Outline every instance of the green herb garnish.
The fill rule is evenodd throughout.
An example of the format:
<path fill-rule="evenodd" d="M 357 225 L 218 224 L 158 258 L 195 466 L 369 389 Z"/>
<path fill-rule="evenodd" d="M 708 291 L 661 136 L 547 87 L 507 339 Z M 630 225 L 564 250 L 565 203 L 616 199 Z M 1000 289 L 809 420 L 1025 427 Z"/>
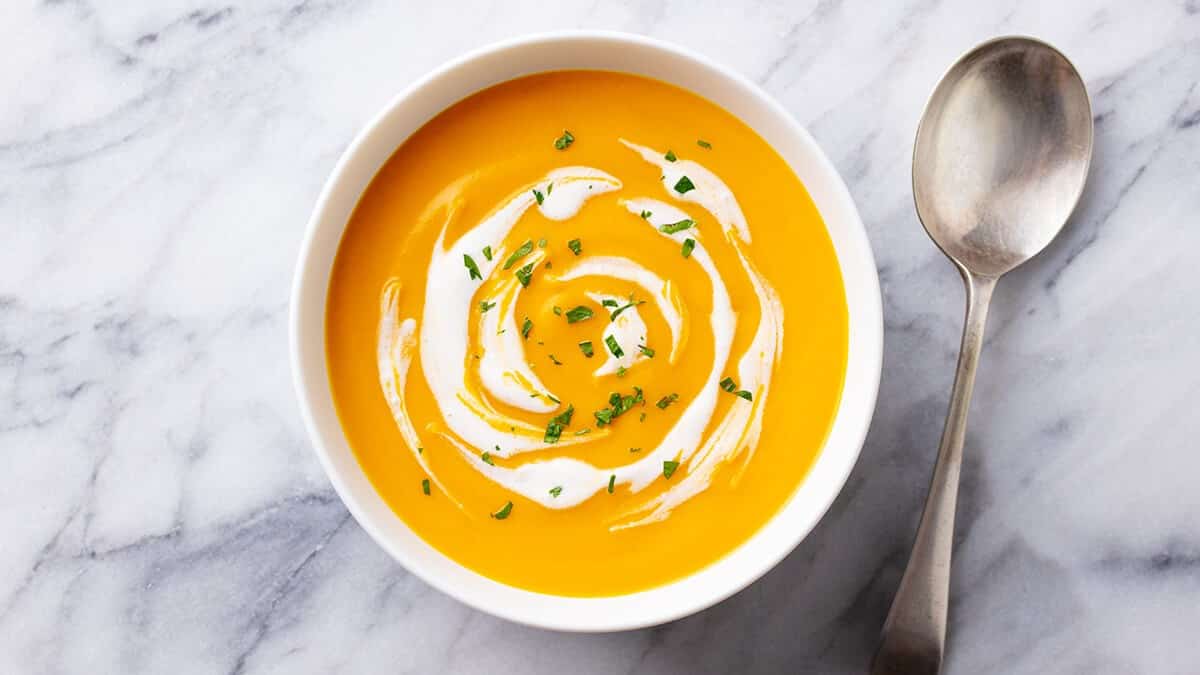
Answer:
<path fill-rule="evenodd" d="M 689 229 L 695 224 L 693 220 L 689 219 L 685 219 L 680 221 L 659 226 L 659 231 L 668 234 L 672 234 Z"/>
<path fill-rule="evenodd" d="M 616 339 L 613 335 L 605 336 L 605 342 L 608 347 L 610 352 L 616 357 L 619 358 L 625 354 Z"/>
<path fill-rule="evenodd" d="M 552 309 L 553 313 L 558 316 L 562 316 L 563 310 L 558 306 L 556 305 L 552 307 Z"/>
<path fill-rule="evenodd" d="M 652 212 L 648 210 L 644 210 L 640 212 L 640 217 L 643 219 L 648 219 L 652 216 Z"/>
<path fill-rule="evenodd" d="M 675 162 L 677 158 L 675 154 L 672 150 L 668 150 L 664 156 L 665 159 L 670 162 Z"/>
<path fill-rule="evenodd" d="M 612 420 L 628 411 L 636 404 L 644 404 L 644 395 L 642 390 L 637 386 L 633 387 L 634 395 L 622 395 L 618 393 L 611 393 L 608 401 L 609 406 L 593 412 L 597 422 L 597 427 L 611 424 Z"/>
<path fill-rule="evenodd" d="M 580 341 L 578 345 L 582 353 L 588 358 L 592 358 L 594 353 L 593 345 L 591 341 Z"/>
<path fill-rule="evenodd" d="M 422 486 L 422 490 L 424 495 L 429 496 L 431 493 L 430 480 L 427 478 L 422 480 L 421 484 Z"/>
<path fill-rule="evenodd" d="M 551 419 L 546 428 L 544 436 L 544 442 L 550 444 L 558 442 L 565 427 L 570 424 L 574 411 L 573 405 L 568 405 L 568 408 L 562 413 Z"/>
<path fill-rule="evenodd" d="M 525 339 L 528 339 L 529 334 L 533 326 L 532 320 L 525 316 L 521 330 L 522 337 Z"/>
<path fill-rule="evenodd" d="M 663 475 L 665 479 L 670 479 L 677 469 L 679 465 L 679 461 L 668 460 L 663 462 Z"/>
<path fill-rule="evenodd" d="M 490 452 L 484 451 L 481 456 L 481 460 L 485 463 L 489 465 L 494 465 L 494 461 L 491 456 Z"/>
<path fill-rule="evenodd" d="M 733 379 L 729 377 L 727 377 L 720 381 L 719 386 L 724 390 L 748 401 L 752 401 L 752 393 L 746 390 L 737 390 L 737 386 Z"/>
<path fill-rule="evenodd" d="M 637 345 L 642 354 L 649 358 L 653 358 L 655 354 L 655 350 L 644 345 Z"/>
<path fill-rule="evenodd" d="M 694 249 L 696 243 L 694 239 L 690 238 L 686 238 L 683 244 L 681 252 L 683 258 L 689 258 Z"/>
<path fill-rule="evenodd" d="M 712 147 L 710 143 L 702 139 L 697 139 L 697 145 L 705 149 L 711 149 Z"/>
<path fill-rule="evenodd" d="M 625 305 L 620 307 L 614 311 L 610 315 L 610 321 L 615 321 L 618 316 L 626 310 L 644 303 L 646 301 L 631 301 Z"/>
<path fill-rule="evenodd" d="M 592 309 L 586 306 L 579 305 L 567 311 L 566 316 L 568 323 L 575 323 L 590 319 L 593 315 Z"/>
<path fill-rule="evenodd" d="M 562 493 L 563 489 L 561 486 L 555 486 L 549 490 L 549 494 L 556 499 Z"/>
<path fill-rule="evenodd" d="M 544 197 L 543 193 L 536 189 L 533 189 L 532 192 L 538 205 L 542 205 L 544 202 Z"/>
<path fill-rule="evenodd" d="M 552 354 L 548 354 L 549 358 L 554 364 L 559 366 L 564 365 Z"/>
<path fill-rule="evenodd" d="M 683 194 L 695 189 L 695 187 L 691 180 L 686 176 L 682 176 L 676 183 L 674 186 L 674 190 L 678 193 Z"/>
<path fill-rule="evenodd" d="M 485 301 L 479 301 L 479 308 L 481 313 L 485 313 L 492 308 L 496 306 L 496 302 L 489 302 Z"/>
<path fill-rule="evenodd" d="M 574 142 L 575 138 L 569 131 L 564 129 L 562 136 L 556 139 L 554 143 L 554 147 L 559 150 L 565 150 Z"/>
<path fill-rule="evenodd" d="M 560 404 L 561 402 L 560 400 L 551 394 L 547 393 L 546 395 L 545 393 L 546 398 L 547 398 L 557 404 Z"/>
<path fill-rule="evenodd" d="M 491 261 L 493 258 L 492 250 L 491 246 L 485 246 L 482 250 L 483 255 L 487 261 Z"/>
<path fill-rule="evenodd" d="M 581 246 L 581 240 L 577 238 L 568 241 L 568 248 L 577 256 L 581 254 L 582 247 Z"/>
<path fill-rule="evenodd" d="M 642 451 L 642 447 L 631 447 L 628 452 L 635 453 L 640 452 Z"/>
<path fill-rule="evenodd" d="M 610 478 L 608 484 L 607 490 L 609 494 L 614 494 L 615 478 L 615 474 L 610 474 Z"/>
<path fill-rule="evenodd" d="M 527 287 L 531 280 L 534 264 L 531 263 L 519 269 L 515 273 L 515 275 L 522 285 L 523 287 Z"/>
<path fill-rule="evenodd" d="M 575 431 L 574 434 L 576 436 L 580 436 L 588 434 L 591 432 L 591 428 L 585 428 Z"/>
<path fill-rule="evenodd" d="M 548 241 L 547 239 L 543 237 L 544 238 L 540 238 L 537 244 L 539 248 L 546 248 Z"/>
<path fill-rule="evenodd" d="M 504 270 L 508 270 L 522 258 L 532 252 L 533 248 L 533 243 L 531 240 L 527 240 L 511 254 L 506 261 L 503 267 Z"/>
<path fill-rule="evenodd" d="M 513 508 L 513 504 L 511 501 L 507 501 L 497 512 L 490 514 L 492 518 L 499 520 L 505 520 L 511 513 Z"/>
<path fill-rule="evenodd" d="M 677 393 L 673 393 L 667 396 L 664 396 L 657 401 L 656 406 L 661 409 L 665 409 L 678 400 L 679 396 Z"/>
<path fill-rule="evenodd" d="M 624 377 L 627 372 L 628 372 L 626 368 L 622 366 L 619 366 L 616 372 L 616 377 L 620 378 Z"/>
<path fill-rule="evenodd" d="M 470 255 L 464 253 L 463 257 L 465 266 L 469 271 L 469 277 L 472 279 L 482 280 L 482 276 L 475 262 Z"/>

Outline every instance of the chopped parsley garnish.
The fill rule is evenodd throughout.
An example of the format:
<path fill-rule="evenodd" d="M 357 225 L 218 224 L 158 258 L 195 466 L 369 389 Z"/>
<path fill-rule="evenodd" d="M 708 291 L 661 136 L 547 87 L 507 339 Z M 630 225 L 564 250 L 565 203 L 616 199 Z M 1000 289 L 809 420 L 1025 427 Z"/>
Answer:
<path fill-rule="evenodd" d="M 564 129 L 562 136 L 556 139 L 554 143 L 554 147 L 559 150 L 565 150 L 574 142 L 575 138 L 569 131 Z"/>
<path fill-rule="evenodd" d="M 646 418 L 646 414 L 645 412 L 641 412 L 639 416 L 639 422 L 643 422 Z"/>
<path fill-rule="evenodd" d="M 592 431 L 590 427 L 589 428 L 585 428 L 575 431 L 574 434 L 576 436 L 580 436 L 588 434 Z"/>
<path fill-rule="evenodd" d="M 490 452 L 484 451 L 481 456 L 481 460 L 485 463 L 489 465 L 494 465 L 494 461 L 491 456 Z"/>
<path fill-rule="evenodd" d="M 642 451 L 642 447 L 630 447 L 629 452 L 633 453 L 637 453 Z"/>
<path fill-rule="evenodd" d="M 648 219 L 652 216 L 652 212 L 648 210 L 644 210 L 640 212 L 640 217 L 644 219 Z"/>
<path fill-rule="evenodd" d="M 575 323 L 590 319 L 593 315 L 593 310 L 586 306 L 579 305 L 567 311 L 566 316 L 568 323 Z"/>
<path fill-rule="evenodd" d="M 679 396 L 677 393 L 673 393 L 667 396 L 664 396 L 657 401 L 656 406 L 661 409 L 665 409 L 678 400 Z"/>
<path fill-rule="evenodd" d="M 663 475 L 665 479 L 670 479 L 677 469 L 679 465 L 679 461 L 667 460 L 663 462 Z"/>
<path fill-rule="evenodd" d="M 522 285 L 523 287 L 527 287 L 531 280 L 534 264 L 531 263 L 519 269 L 515 273 L 515 275 Z"/>
<path fill-rule="evenodd" d="M 491 261 L 493 258 L 492 250 L 491 246 L 485 246 L 482 250 L 483 255 L 487 261 Z"/>
<path fill-rule="evenodd" d="M 543 193 L 536 189 L 533 189 L 532 192 L 538 205 L 542 205 L 544 202 L 544 197 Z"/>
<path fill-rule="evenodd" d="M 564 365 L 552 354 L 548 354 L 549 358 L 554 364 L 559 366 Z"/>
<path fill-rule="evenodd" d="M 610 321 L 615 321 L 619 315 L 628 309 L 644 303 L 645 301 L 631 301 L 625 305 L 618 308 L 610 314 Z"/>
<path fill-rule="evenodd" d="M 620 305 L 617 301 L 610 299 L 603 299 L 601 305 L 607 307 L 616 307 Z"/>
<path fill-rule="evenodd" d="M 697 139 L 697 145 L 705 149 L 711 149 L 712 145 L 708 142 L 702 139 Z"/>
<path fill-rule="evenodd" d="M 468 270 L 470 279 L 475 279 L 482 280 L 482 276 L 477 265 L 470 255 L 464 253 L 463 257 L 465 266 Z"/>
<path fill-rule="evenodd" d="M 546 194 L 547 196 L 551 194 L 554 186 L 553 182 L 549 182 L 547 186 Z"/>
<path fill-rule="evenodd" d="M 644 395 L 642 390 L 635 386 L 633 395 L 622 396 L 618 393 L 611 393 L 609 399 L 609 406 L 593 412 L 598 427 L 611 424 L 613 420 L 628 411 L 636 404 L 644 404 Z"/>
<path fill-rule="evenodd" d="M 625 354 L 616 339 L 613 335 L 605 336 L 605 342 L 613 356 L 619 358 Z"/>
<path fill-rule="evenodd" d="M 610 474 L 610 478 L 608 484 L 607 490 L 609 494 L 614 494 L 615 478 L 615 474 Z"/>
<path fill-rule="evenodd" d="M 672 150 L 668 150 L 664 157 L 667 161 L 671 162 L 675 162 L 677 158 L 675 154 Z"/>
<path fill-rule="evenodd" d="M 689 219 L 685 219 L 674 223 L 664 224 L 658 227 L 659 231 L 668 234 L 672 234 L 689 229 L 695 224 L 693 220 Z"/>
<path fill-rule="evenodd" d="M 547 260 L 544 265 L 545 269 L 551 269 L 552 267 L 552 261 L 548 260 Z"/>
<path fill-rule="evenodd" d="M 649 358 L 653 358 L 655 354 L 655 350 L 644 345 L 637 345 L 642 354 Z"/>
<path fill-rule="evenodd" d="M 549 490 L 549 494 L 554 498 L 557 498 L 562 493 L 563 489 L 561 486 L 555 486 Z"/>
<path fill-rule="evenodd" d="M 419 447 L 418 446 L 417 451 L 419 454 L 423 454 L 423 447 Z"/>
<path fill-rule="evenodd" d="M 485 313 L 492 308 L 496 306 L 496 302 L 490 302 L 486 301 L 479 301 L 479 308 L 481 313 Z"/>
<path fill-rule="evenodd" d="M 544 436 L 544 442 L 550 444 L 558 442 L 565 427 L 570 424 L 574 411 L 573 405 L 568 405 L 568 408 L 562 413 L 551 419 L 546 428 Z"/>
<path fill-rule="evenodd" d="M 752 401 L 752 393 L 746 390 L 738 390 L 736 384 L 732 378 L 727 377 L 720 381 L 719 386 L 724 390 L 748 401 Z"/>
<path fill-rule="evenodd" d="M 422 486 L 422 490 L 424 495 L 429 496 L 431 493 L 430 480 L 427 478 L 422 480 L 421 484 Z"/>
<path fill-rule="evenodd" d="M 581 240 L 577 238 L 568 241 L 568 248 L 577 256 L 581 254 L 582 247 L 581 246 Z"/>
<path fill-rule="evenodd" d="M 563 312 L 560 306 L 555 305 L 552 308 L 553 313 L 558 316 L 561 316 Z"/>
<path fill-rule="evenodd" d="M 548 394 L 545 394 L 546 398 L 547 398 L 557 404 L 560 404 L 561 402 L 560 400 L 551 394 L 546 393 Z"/>
<path fill-rule="evenodd" d="M 522 337 L 527 340 L 530 332 L 533 327 L 532 321 L 527 317 L 525 317 L 523 323 L 521 330 Z"/>
<path fill-rule="evenodd" d="M 683 244 L 681 252 L 683 258 L 689 258 L 694 249 L 696 243 L 694 239 L 690 238 L 686 238 Z"/>
<path fill-rule="evenodd" d="M 532 252 L 533 248 L 533 243 L 531 240 L 527 240 L 511 254 L 506 261 L 503 267 L 504 270 L 508 270 L 522 258 Z"/>
<path fill-rule="evenodd" d="M 578 343 L 579 348 L 586 358 L 592 358 L 594 353 L 593 345 L 591 341 L 582 341 Z"/>
<path fill-rule="evenodd" d="M 537 244 L 539 248 L 546 248 L 548 241 L 547 239 L 543 237 L 544 238 L 540 238 Z"/>
<path fill-rule="evenodd" d="M 499 510 L 494 513 L 490 514 L 492 518 L 499 520 L 503 520 L 510 516 L 514 504 L 510 501 L 507 501 Z"/>
<path fill-rule="evenodd" d="M 682 176 L 676 183 L 674 186 L 675 191 L 680 194 L 684 194 L 696 188 L 695 187 L 691 180 L 686 176 Z"/>
<path fill-rule="evenodd" d="M 628 370 L 624 367 L 622 366 L 617 368 L 616 375 L 619 378 L 624 377 Z"/>

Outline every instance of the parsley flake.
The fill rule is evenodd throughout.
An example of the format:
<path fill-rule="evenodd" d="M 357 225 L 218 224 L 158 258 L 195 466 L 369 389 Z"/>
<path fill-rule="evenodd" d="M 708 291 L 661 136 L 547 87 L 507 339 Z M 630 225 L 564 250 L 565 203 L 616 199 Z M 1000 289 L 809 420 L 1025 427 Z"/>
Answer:
<path fill-rule="evenodd" d="M 558 442 L 565 427 L 570 424 L 574 411 L 573 405 L 568 405 L 567 410 L 551 419 L 546 428 L 544 436 L 544 442 L 550 444 Z"/>
<path fill-rule="evenodd" d="M 665 409 L 678 400 L 679 396 L 676 392 L 669 395 L 661 397 L 656 404 L 656 406 L 661 409 Z"/>
<path fill-rule="evenodd" d="M 607 490 L 609 494 L 614 494 L 615 478 L 616 478 L 615 474 L 610 474 L 610 478 L 608 484 Z"/>
<path fill-rule="evenodd" d="M 491 246 L 485 246 L 482 250 L 483 255 L 487 261 L 491 261 L 493 259 L 493 255 Z"/>
<path fill-rule="evenodd" d="M 648 219 L 652 216 L 652 212 L 648 210 L 644 210 L 640 212 L 640 217 L 643 219 Z"/>
<path fill-rule="evenodd" d="M 544 202 L 544 196 L 542 192 L 536 189 L 533 189 L 532 192 L 538 205 L 542 205 Z"/>
<path fill-rule="evenodd" d="M 694 249 L 696 244 L 695 240 L 691 238 L 686 238 L 682 246 L 681 253 L 683 258 L 689 258 Z"/>
<path fill-rule="evenodd" d="M 485 301 L 479 301 L 479 308 L 481 313 L 485 313 L 492 308 L 496 306 L 496 302 L 489 302 Z"/>
<path fill-rule="evenodd" d="M 503 520 L 509 517 L 513 508 L 513 502 L 507 501 L 499 510 L 494 513 L 490 514 L 492 518 L 499 520 Z"/>
<path fill-rule="evenodd" d="M 582 341 L 578 343 L 579 348 L 586 358 L 593 358 L 594 352 L 593 345 L 591 341 Z"/>
<path fill-rule="evenodd" d="M 523 323 L 521 331 L 522 337 L 527 340 L 533 325 L 532 321 L 527 317 L 525 317 Z"/>
<path fill-rule="evenodd" d="M 481 456 L 481 460 L 486 464 L 494 466 L 494 461 L 491 456 L 490 452 L 484 451 Z"/>
<path fill-rule="evenodd" d="M 668 234 L 672 234 L 689 229 L 696 223 L 690 219 L 684 219 L 674 223 L 664 224 L 658 227 L 659 231 Z"/>
<path fill-rule="evenodd" d="M 695 187 L 691 180 L 686 176 L 682 176 L 676 183 L 674 186 L 674 190 L 678 193 L 683 194 L 695 189 Z"/>
<path fill-rule="evenodd" d="M 605 342 L 614 357 L 619 358 L 625 354 L 616 339 L 612 334 L 605 337 Z"/>
<path fill-rule="evenodd" d="M 566 311 L 567 323 L 576 323 L 590 319 L 593 315 L 592 309 L 586 306 L 580 305 Z"/>
<path fill-rule="evenodd" d="M 422 490 L 424 495 L 429 496 L 431 493 L 430 480 L 428 478 L 421 480 Z"/>
<path fill-rule="evenodd" d="M 549 490 L 549 494 L 554 498 L 556 498 L 562 494 L 563 488 L 560 486 L 555 486 Z"/>
<path fill-rule="evenodd" d="M 663 462 L 663 475 L 665 479 L 670 479 L 677 469 L 679 465 L 679 461 L 668 460 Z"/>
<path fill-rule="evenodd" d="M 534 264 L 530 263 L 519 269 L 515 273 L 515 275 L 521 283 L 523 287 L 527 287 L 531 281 Z"/>
<path fill-rule="evenodd" d="M 565 150 L 574 142 L 575 138 L 569 131 L 564 129 L 563 134 L 555 140 L 554 147 L 558 150 Z"/>
<path fill-rule="evenodd" d="M 568 241 L 568 248 L 577 256 L 581 254 L 582 247 L 581 246 L 581 240 L 577 238 Z"/>
<path fill-rule="evenodd" d="M 561 316 L 563 312 L 560 306 L 555 305 L 552 308 L 553 313 L 558 316 Z"/>
<path fill-rule="evenodd" d="M 642 354 L 649 358 L 653 358 L 655 354 L 655 350 L 644 345 L 637 345 Z"/>
<path fill-rule="evenodd" d="M 711 149 L 712 145 L 708 142 L 702 139 L 697 139 L 697 145 L 702 148 L 707 149 Z"/>
<path fill-rule="evenodd" d="M 664 156 L 665 159 L 670 162 L 675 162 L 677 158 L 675 154 L 672 150 L 668 150 Z"/>
<path fill-rule="evenodd" d="M 552 354 L 548 354 L 549 358 L 554 364 L 559 366 L 564 365 Z"/>
<path fill-rule="evenodd" d="M 482 276 L 477 265 L 471 256 L 465 253 L 463 256 L 465 266 L 468 270 L 470 279 L 475 279 L 482 280 Z"/>
<path fill-rule="evenodd" d="M 527 240 L 511 254 L 503 266 L 503 270 L 508 270 L 522 258 L 532 252 L 533 248 L 533 243 L 531 240 Z"/>

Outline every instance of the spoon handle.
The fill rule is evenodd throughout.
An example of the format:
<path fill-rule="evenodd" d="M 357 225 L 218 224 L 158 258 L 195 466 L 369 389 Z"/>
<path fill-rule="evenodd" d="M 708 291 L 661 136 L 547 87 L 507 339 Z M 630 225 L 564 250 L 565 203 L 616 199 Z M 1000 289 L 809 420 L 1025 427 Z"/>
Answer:
<path fill-rule="evenodd" d="M 997 277 L 977 276 L 960 267 L 967 289 L 967 310 L 961 348 L 947 416 L 929 493 L 917 532 L 913 550 L 883 628 L 881 645 L 872 664 L 871 675 L 935 675 L 940 671 L 944 649 L 955 513 L 968 411 L 990 302 Z"/>

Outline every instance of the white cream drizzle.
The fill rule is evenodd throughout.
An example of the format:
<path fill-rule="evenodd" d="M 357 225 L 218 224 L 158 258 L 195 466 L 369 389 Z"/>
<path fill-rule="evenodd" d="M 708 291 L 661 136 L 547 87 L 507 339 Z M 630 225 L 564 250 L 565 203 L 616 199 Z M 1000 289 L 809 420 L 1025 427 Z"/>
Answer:
<path fill-rule="evenodd" d="M 512 468 L 489 464 L 479 458 L 483 449 L 501 458 L 547 447 L 542 438 L 544 423 L 536 425 L 504 415 L 465 386 L 469 368 L 476 368 L 484 391 L 496 400 L 531 413 L 546 414 L 564 409 L 528 365 L 515 309 L 522 287 L 512 274 L 519 266 L 541 262 L 544 255 L 537 247 L 509 270 L 501 269 L 509 253 L 501 244 L 527 210 L 538 203 L 533 191 L 543 194 L 539 210 L 549 220 L 566 220 L 576 215 L 590 197 L 622 188 L 620 180 L 595 168 L 581 167 L 560 168 L 519 192 L 447 248 L 444 225 L 431 257 L 420 335 L 422 367 L 447 427 L 433 431 L 447 438 L 476 470 L 497 484 L 549 508 L 564 509 L 576 506 L 613 482 L 637 493 L 661 478 L 664 460 L 680 461 L 679 473 L 664 492 L 614 519 L 612 530 L 664 520 L 673 508 L 707 488 L 718 465 L 757 443 L 774 363 L 779 353 L 783 327 L 783 309 L 775 292 L 744 255 L 742 246 L 750 241 L 749 229 L 734 195 L 717 176 L 690 159 L 669 162 L 655 149 L 620 141 L 662 172 L 662 184 L 672 198 L 703 207 L 721 224 L 753 286 L 762 314 L 750 347 L 737 363 L 738 387 L 753 392 L 753 402 L 737 401 L 725 412 L 708 438 L 703 438 L 722 394 L 718 383 L 730 370 L 729 358 L 738 318 L 723 280 L 705 247 L 699 227 L 672 234 L 662 233 L 657 227 L 691 217 L 682 208 L 646 197 L 621 201 L 624 208 L 660 236 L 682 243 L 688 237 L 697 241 L 691 256 L 711 281 L 712 309 L 707 319 L 713 338 L 713 358 L 704 383 L 657 446 L 626 465 L 601 468 L 570 457 L 530 460 Z M 417 321 L 397 315 L 399 284 L 393 281 L 382 292 L 377 361 L 384 395 L 404 439 L 414 449 L 422 446 L 404 403 L 404 386 L 416 339 Z M 560 276 L 544 275 L 547 282 L 609 276 L 639 285 L 665 319 L 671 334 L 670 362 L 679 358 L 687 332 L 686 316 L 667 282 L 632 260 L 619 257 L 597 257 L 580 260 Z M 649 344 L 646 323 L 634 305 L 606 324 L 604 336 L 613 335 L 626 353 L 617 359 L 603 343 L 594 346 L 608 357 L 593 373 L 601 377 L 637 365 L 642 355 L 637 345 Z M 586 442 L 605 433 L 584 436 L 564 432 L 559 445 Z M 484 280 L 469 279 L 462 255 L 471 255 Z M 469 353 L 469 324 L 474 320 L 479 338 L 478 354 Z M 599 306 L 606 298 L 624 305 L 628 299 L 589 291 L 588 297 Z M 681 195 L 672 188 L 685 174 L 696 188 Z M 442 491 L 446 492 L 419 451 L 414 457 Z M 484 245 L 496 249 L 491 262 L 481 256 Z M 480 313 L 476 298 L 496 305 Z M 576 427 L 589 414 L 576 410 Z M 596 313 L 606 320 L 614 307 Z"/>

